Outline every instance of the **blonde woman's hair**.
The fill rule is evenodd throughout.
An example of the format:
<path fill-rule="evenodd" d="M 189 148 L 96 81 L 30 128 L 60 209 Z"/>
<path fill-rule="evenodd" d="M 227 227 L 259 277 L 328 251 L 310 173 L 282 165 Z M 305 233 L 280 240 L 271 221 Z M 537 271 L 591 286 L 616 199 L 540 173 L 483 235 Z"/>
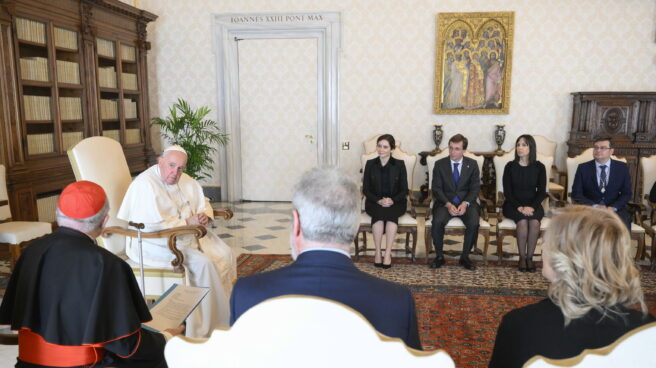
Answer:
<path fill-rule="evenodd" d="M 593 308 L 604 315 L 620 313 L 615 308 L 619 305 L 627 306 L 639 303 L 644 315 L 648 312 L 640 284 L 639 273 L 630 256 L 630 235 L 624 224 L 614 212 L 585 206 L 573 206 L 558 211 L 552 220 L 544 236 L 544 251 L 548 253 L 547 258 L 556 278 L 549 287 L 548 295 L 553 302 L 559 306 L 565 318 L 565 326 L 572 320 L 582 317 Z"/>

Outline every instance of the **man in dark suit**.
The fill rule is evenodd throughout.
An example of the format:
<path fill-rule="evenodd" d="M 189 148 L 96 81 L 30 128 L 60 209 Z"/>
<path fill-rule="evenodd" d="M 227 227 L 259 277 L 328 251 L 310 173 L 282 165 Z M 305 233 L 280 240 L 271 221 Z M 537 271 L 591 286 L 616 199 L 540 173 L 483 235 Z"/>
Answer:
<path fill-rule="evenodd" d="M 468 139 L 459 133 L 449 139 L 449 156 L 437 161 L 433 169 L 432 188 L 432 193 L 434 201 L 433 208 L 432 235 L 436 253 L 436 257 L 430 268 L 438 268 L 445 264 L 443 249 L 444 228 L 451 218 L 460 217 L 466 228 L 463 244 L 463 249 L 458 263 L 468 270 L 474 270 L 475 266 L 469 257 L 470 250 L 475 244 L 478 235 L 480 210 L 476 200 L 480 190 L 480 174 L 476 161 L 463 155 L 468 145 Z"/>
<path fill-rule="evenodd" d="M 593 159 L 578 166 L 572 188 L 572 202 L 615 211 L 629 229 L 631 228 L 631 215 L 626 207 L 632 195 L 630 173 L 626 163 L 611 159 L 614 151 L 610 137 L 600 137 L 595 139 L 593 149 Z"/>
<path fill-rule="evenodd" d="M 421 349 L 413 296 L 406 287 L 374 277 L 358 270 L 350 259 L 350 245 L 357 233 L 360 214 L 360 195 L 358 185 L 341 170 L 332 168 L 307 171 L 294 188 L 292 233 L 290 238 L 292 255 L 294 263 L 281 269 L 254 275 L 238 280 L 234 287 L 231 298 L 231 325 L 250 308 L 261 302 L 274 297 L 293 294 L 323 297 L 345 304 L 362 314 L 379 332 L 388 336 L 400 338 L 411 348 Z"/>

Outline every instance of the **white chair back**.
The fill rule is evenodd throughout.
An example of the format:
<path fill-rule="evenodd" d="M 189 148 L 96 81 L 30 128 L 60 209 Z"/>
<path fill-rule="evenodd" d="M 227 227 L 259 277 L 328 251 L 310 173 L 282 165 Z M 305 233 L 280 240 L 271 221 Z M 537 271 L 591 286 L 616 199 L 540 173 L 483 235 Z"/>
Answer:
<path fill-rule="evenodd" d="M 83 140 L 67 151 L 77 181 L 86 180 L 94 182 L 101 186 L 106 192 L 110 206 L 108 226 L 119 226 L 127 228 L 127 222 L 117 218 L 117 213 L 129 186 L 132 180 L 128 166 L 120 143 L 110 138 L 99 136 L 94 136 Z M 98 243 L 113 253 L 122 254 L 125 249 L 125 237 L 116 234 L 106 238 L 98 237 Z"/>
<path fill-rule="evenodd" d="M 363 142 L 363 147 L 364 151 L 363 151 L 365 154 L 373 152 L 376 152 L 377 139 L 383 134 L 378 134 Z M 397 149 L 401 148 L 401 141 L 395 138 L 396 148 Z"/>
<path fill-rule="evenodd" d="M 640 167 L 642 171 L 642 192 L 640 197 L 642 202 L 649 208 L 648 199 L 643 198 L 649 194 L 652 187 L 656 181 L 656 155 L 652 155 L 652 156 L 640 158 Z"/>
<path fill-rule="evenodd" d="M 585 162 L 589 161 L 593 159 L 592 153 L 594 148 L 588 148 L 577 156 L 573 157 L 569 157 L 566 159 L 567 173 L 567 193 L 571 194 L 576 171 L 579 165 Z"/>
<path fill-rule="evenodd" d="M 0 165 L 0 201 L 8 200 L 8 195 L 6 181 L 6 169 L 4 165 Z M 0 221 L 6 220 L 11 218 L 10 206 L 8 204 L 0 207 Z"/>
<path fill-rule="evenodd" d="M 536 149 L 537 153 L 543 154 L 543 155 L 555 157 L 556 153 L 557 143 L 550 140 L 543 136 L 537 135 L 532 135 L 536 143 Z M 547 167 L 547 170 L 550 170 L 550 167 Z"/>
<path fill-rule="evenodd" d="M 396 159 L 403 160 L 406 168 L 407 181 L 408 189 L 411 190 L 413 189 L 414 175 L 414 170 L 416 166 L 417 156 L 408 153 L 404 151 L 397 147 L 392 153 L 392 157 Z"/>
<path fill-rule="evenodd" d="M 565 367 L 578 368 L 615 368 L 619 367 L 642 368 L 651 368 L 656 367 L 656 354 L 651 353 L 656 339 L 656 322 L 655 322 L 636 329 L 624 335 L 614 343 L 604 348 L 586 350 L 578 356 L 571 358 L 559 360 L 548 359 L 541 356 L 534 357 L 525 364 L 523 368 L 561 368 Z"/>
<path fill-rule="evenodd" d="M 400 339 L 387 337 L 378 333 L 361 314 L 342 304 L 322 298 L 297 296 L 285 296 L 267 300 L 250 309 L 239 318 L 230 330 L 215 330 L 210 339 L 203 343 L 180 337 L 173 338 L 165 346 L 165 357 L 170 368 L 196 368 L 212 366 L 241 368 L 270 367 L 281 368 L 310 366 L 324 368 L 357 366 L 408 367 L 455 367 L 453 361 L 445 351 L 429 352 L 417 351 L 406 347 Z"/>

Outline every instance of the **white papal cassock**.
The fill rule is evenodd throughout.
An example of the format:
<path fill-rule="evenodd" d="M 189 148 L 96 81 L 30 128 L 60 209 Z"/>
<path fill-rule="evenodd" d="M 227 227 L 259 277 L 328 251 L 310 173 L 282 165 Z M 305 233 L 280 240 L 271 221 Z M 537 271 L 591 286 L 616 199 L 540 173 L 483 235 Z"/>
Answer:
<path fill-rule="evenodd" d="M 215 328 L 229 326 L 229 299 L 233 283 L 236 278 L 236 260 L 231 250 L 220 238 L 208 231 L 206 236 L 197 241 L 190 235 L 180 236 L 177 240 L 177 247 L 183 252 L 185 272 L 190 285 L 211 288 L 210 292 L 187 320 L 186 335 L 192 337 L 208 337 Z M 135 178 L 129 187 L 117 216 L 122 220 L 144 223 L 146 232 L 162 230 L 186 225 L 186 219 L 198 213 L 204 212 L 213 219 L 213 211 L 203 194 L 201 186 L 191 177 L 183 173 L 178 183 L 173 185 L 166 184 L 161 178 L 159 167 L 154 165 Z M 145 265 L 156 267 L 170 267 L 175 255 L 168 249 L 167 239 L 143 239 L 143 260 Z M 126 253 L 134 262 L 139 262 L 139 247 L 136 239 L 126 238 Z"/>

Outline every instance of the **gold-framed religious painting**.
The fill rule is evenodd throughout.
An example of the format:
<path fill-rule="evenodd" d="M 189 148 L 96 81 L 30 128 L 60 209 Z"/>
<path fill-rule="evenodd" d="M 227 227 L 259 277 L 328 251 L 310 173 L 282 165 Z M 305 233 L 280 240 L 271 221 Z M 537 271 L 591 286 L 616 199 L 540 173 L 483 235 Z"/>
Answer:
<path fill-rule="evenodd" d="M 434 110 L 435 114 L 509 114 L 513 38 L 514 30 L 514 12 L 478 12 L 476 13 L 439 13 L 437 21 L 437 35 Z"/>

